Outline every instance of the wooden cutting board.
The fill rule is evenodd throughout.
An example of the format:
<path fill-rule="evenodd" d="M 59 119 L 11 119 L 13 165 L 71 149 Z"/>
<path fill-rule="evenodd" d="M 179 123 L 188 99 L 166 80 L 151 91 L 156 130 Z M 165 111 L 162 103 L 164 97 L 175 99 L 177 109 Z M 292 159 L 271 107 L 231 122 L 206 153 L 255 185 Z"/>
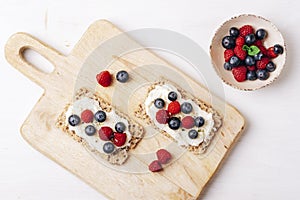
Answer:
<path fill-rule="evenodd" d="M 99 72 L 107 66 L 97 66 L 97 58 L 86 60 L 99 45 L 122 32 L 108 21 L 102 20 L 92 24 L 69 55 L 65 56 L 33 37 L 25 33 L 18 33 L 12 36 L 6 44 L 5 53 L 8 62 L 34 82 L 43 87 L 45 91 L 22 126 L 21 131 L 23 138 L 36 149 L 84 181 L 110 199 L 197 199 L 204 188 L 219 168 L 244 129 L 245 121 L 241 114 L 232 106 L 223 102 L 220 98 L 215 98 L 214 108 L 223 115 L 223 124 L 206 153 L 201 156 L 197 156 L 190 152 L 186 152 L 164 170 L 158 173 L 143 173 L 139 174 L 116 171 L 97 162 L 85 148 L 55 126 L 56 121 L 66 105 L 72 101 L 78 82 L 87 83 L 87 87 L 94 85 L 91 89 L 99 91 L 101 96 L 144 126 L 145 122 L 136 118 L 132 110 L 123 105 L 134 105 L 141 103 L 139 98 L 134 98 L 129 102 L 128 98 L 122 98 L 118 101 L 112 98 L 117 82 L 107 89 L 95 86 L 95 71 L 82 73 L 82 66 L 87 64 L 94 65 Z M 130 91 L 134 89 L 134 85 L 138 85 L 142 82 L 156 79 L 158 77 L 163 77 L 171 81 L 179 83 L 174 77 L 166 75 L 168 69 L 179 74 L 186 80 L 194 95 L 199 97 L 209 105 L 211 100 L 211 93 L 204 87 L 148 50 L 142 50 L 133 52 L 116 59 L 108 67 L 110 71 L 115 72 L 121 69 L 130 70 L 137 69 L 141 66 L 153 64 L 166 66 L 166 69 L 154 71 L 150 68 L 134 74 L 130 84 L 124 86 L 124 90 Z M 55 67 L 54 71 L 50 73 L 42 72 L 25 60 L 23 54 L 25 49 L 32 49 L 48 59 Z M 157 136 L 140 142 L 134 151 L 139 152 L 155 151 L 171 141 L 159 133 Z M 131 38 L 127 37 L 126 42 L 119 47 L 130 43 L 137 45 Z M 137 91 L 136 97 L 143 96 L 143 88 Z"/>

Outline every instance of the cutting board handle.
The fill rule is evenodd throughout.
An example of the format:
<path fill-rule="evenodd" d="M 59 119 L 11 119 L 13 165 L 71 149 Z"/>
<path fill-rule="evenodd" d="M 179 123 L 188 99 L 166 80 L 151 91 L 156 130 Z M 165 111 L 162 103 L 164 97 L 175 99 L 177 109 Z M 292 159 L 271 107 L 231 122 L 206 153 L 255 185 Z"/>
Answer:
<path fill-rule="evenodd" d="M 30 79 L 45 89 L 46 85 L 45 82 L 51 78 L 49 77 L 55 75 L 57 64 L 65 60 L 65 56 L 61 55 L 59 52 L 52 48 L 30 35 L 25 33 L 16 33 L 10 37 L 5 47 L 5 56 L 8 62 L 18 70 Z M 41 55 L 54 65 L 54 69 L 51 73 L 47 73 L 39 69 L 29 62 L 24 58 L 24 51 L 28 49 L 33 50 Z"/>

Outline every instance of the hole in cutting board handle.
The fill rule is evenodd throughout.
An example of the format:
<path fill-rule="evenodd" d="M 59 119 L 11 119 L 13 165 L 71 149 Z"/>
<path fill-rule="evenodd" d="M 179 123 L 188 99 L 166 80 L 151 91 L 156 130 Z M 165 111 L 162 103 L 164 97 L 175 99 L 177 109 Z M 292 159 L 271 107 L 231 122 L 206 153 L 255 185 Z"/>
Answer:
<path fill-rule="evenodd" d="M 35 68 L 40 71 L 48 74 L 54 71 L 54 66 L 50 61 L 40 54 L 34 50 L 33 50 L 29 48 L 25 48 L 21 53 L 24 60 L 30 64 Z"/>

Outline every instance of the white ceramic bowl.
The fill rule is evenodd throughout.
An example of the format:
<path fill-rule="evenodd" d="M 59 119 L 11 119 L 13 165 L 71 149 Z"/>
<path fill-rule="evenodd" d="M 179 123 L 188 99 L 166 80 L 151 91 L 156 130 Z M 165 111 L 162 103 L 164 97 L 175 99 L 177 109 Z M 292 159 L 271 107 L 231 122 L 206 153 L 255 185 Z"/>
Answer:
<path fill-rule="evenodd" d="M 286 48 L 283 37 L 277 28 L 269 21 L 259 16 L 247 14 L 234 17 L 222 24 L 220 28 L 216 32 L 212 40 L 210 48 L 210 53 L 213 65 L 217 73 L 222 80 L 227 84 L 235 88 L 242 90 L 256 90 L 264 87 L 270 84 L 277 79 L 283 68 L 286 60 Z M 266 80 L 262 81 L 261 80 L 238 82 L 235 80 L 232 74 L 232 71 L 228 71 L 224 69 L 224 49 L 222 45 L 222 40 L 224 36 L 229 35 L 229 30 L 231 27 L 235 27 L 239 28 L 247 24 L 251 25 L 256 30 L 262 28 L 266 30 L 268 34 L 263 43 L 266 48 L 279 44 L 284 47 L 284 53 L 273 59 L 272 60 L 276 66 L 276 70 L 270 73 L 270 77 Z"/>

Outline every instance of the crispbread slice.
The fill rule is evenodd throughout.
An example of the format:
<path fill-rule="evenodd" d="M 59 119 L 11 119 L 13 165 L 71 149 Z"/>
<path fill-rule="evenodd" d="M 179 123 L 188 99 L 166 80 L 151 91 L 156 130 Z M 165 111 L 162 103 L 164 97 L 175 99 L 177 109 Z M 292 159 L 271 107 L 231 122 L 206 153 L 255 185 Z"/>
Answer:
<path fill-rule="evenodd" d="M 130 134 L 131 132 L 132 137 L 129 143 L 131 145 L 121 148 L 117 149 L 116 151 L 111 154 L 105 154 L 98 151 L 94 149 L 82 138 L 76 135 L 75 131 L 69 129 L 69 125 L 66 122 L 66 113 L 71 103 L 67 104 L 63 111 L 57 119 L 56 126 L 72 137 L 76 141 L 80 143 L 90 152 L 94 155 L 106 160 L 110 163 L 116 165 L 121 165 L 127 161 L 128 157 L 128 151 L 135 148 L 139 141 L 143 138 L 144 132 L 143 127 L 129 118 L 128 116 L 118 111 L 111 106 L 111 104 L 102 99 L 98 94 L 90 92 L 87 88 L 81 88 L 75 95 L 74 99 L 75 101 L 85 97 L 87 97 L 97 101 L 99 105 L 105 112 L 109 112 L 113 109 L 115 110 L 116 114 L 123 118 L 127 120 L 129 125 L 128 126 Z"/>
<path fill-rule="evenodd" d="M 147 95 L 158 85 L 170 84 L 176 87 L 177 89 L 181 94 L 182 98 L 186 99 L 190 99 L 196 103 L 201 109 L 209 113 L 212 113 L 212 117 L 214 121 L 214 126 L 212 130 L 209 135 L 208 139 L 204 140 L 201 144 L 197 146 L 193 146 L 189 145 L 187 146 L 183 146 L 186 148 L 190 151 L 196 154 L 200 154 L 204 153 L 214 136 L 222 125 L 222 116 L 211 106 L 207 104 L 203 101 L 200 99 L 196 98 L 181 88 L 176 84 L 168 80 L 161 78 L 162 79 L 152 84 L 148 89 Z M 157 127 L 156 126 L 148 115 L 147 115 L 144 103 L 141 103 L 136 107 L 135 112 L 135 116 L 145 121 L 148 125 L 152 125 L 157 130 L 167 137 L 171 139 L 176 142 L 176 140 L 169 135 L 166 131 L 162 130 Z"/>

